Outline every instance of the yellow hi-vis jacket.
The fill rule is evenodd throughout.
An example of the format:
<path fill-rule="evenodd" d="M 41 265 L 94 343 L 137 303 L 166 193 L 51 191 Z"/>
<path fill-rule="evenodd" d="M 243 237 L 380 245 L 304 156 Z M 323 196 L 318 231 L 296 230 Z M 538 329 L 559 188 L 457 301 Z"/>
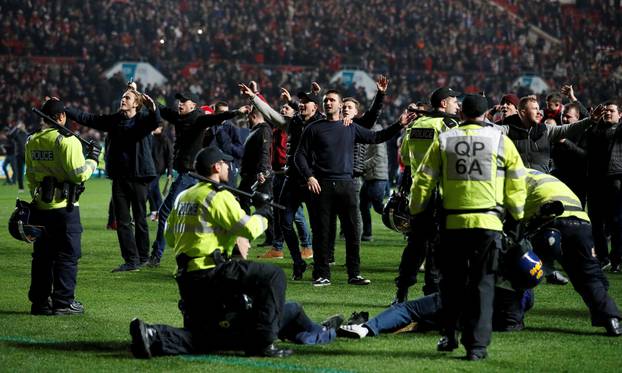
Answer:
<path fill-rule="evenodd" d="M 47 210 L 67 207 L 67 200 L 61 197 L 62 191 L 57 187 L 51 204 L 42 201 L 38 189 L 45 176 L 53 176 L 58 183 L 66 182 L 78 184 L 87 180 L 96 169 L 97 163 L 93 160 L 85 159 L 81 142 L 74 136 L 66 137 L 53 128 L 46 128 L 33 133 L 27 140 L 25 147 L 25 155 L 26 175 L 33 202 L 38 209 Z M 74 205 L 78 205 L 77 201 Z"/>
<path fill-rule="evenodd" d="M 211 254 L 218 249 L 224 254 L 231 255 L 238 236 L 254 239 L 258 237 L 267 229 L 268 223 L 266 218 L 259 215 L 247 215 L 232 194 L 227 190 L 217 191 L 210 183 L 200 182 L 179 194 L 175 201 L 171 212 L 166 223 L 165 238 L 168 245 L 174 248 L 175 256 L 184 254 L 190 258 L 186 268 L 187 272 L 216 267 Z"/>
<path fill-rule="evenodd" d="M 416 214 L 424 210 L 440 178 L 443 208 L 446 215 L 446 229 L 478 228 L 502 231 L 503 227 L 499 212 L 508 211 L 517 221 L 523 218 L 526 191 L 525 176 L 526 172 L 519 154 L 511 140 L 495 128 L 483 124 L 465 123 L 456 128 L 440 134 L 438 142 L 432 145 L 414 178 L 410 202 L 411 213 Z"/>
<path fill-rule="evenodd" d="M 443 116 L 426 116 L 415 119 L 406 129 L 404 137 L 400 149 L 401 160 L 406 166 L 410 165 L 411 169 L 411 175 L 414 177 L 416 171 L 429 149 L 433 142 L 436 142 L 439 134 L 457 125 L 456 120 Z"/>
<path fill-rule="evenodd" d="M 540 206 L 547 202 L 560 201 L 564 207 L 564 213 L 558 217 L 574 217 L 590 222 L 589 218 L 587 214 L 583 209 L 580 200 L 572 190 L 562 182 L 553 176 L 533 169 L 527 169 L 526 181 L 527 185 L 527 197 L 525 205 L 525 220 L 529 220 L 538 214 Z"/>

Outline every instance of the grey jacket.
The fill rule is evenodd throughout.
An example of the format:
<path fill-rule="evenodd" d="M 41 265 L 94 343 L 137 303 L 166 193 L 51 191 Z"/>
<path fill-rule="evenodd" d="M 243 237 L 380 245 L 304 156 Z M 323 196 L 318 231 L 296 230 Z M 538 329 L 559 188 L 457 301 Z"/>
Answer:
<path fill-rule="evenodd" d="M 363 176 L 364 180 L 388 180 L 388 156 L 386 143 L 380 143 L 378 144 L 371 144 L 367 146 L 367 151 L 366 156 L 363 162 L 364 166 L 364 171 Z M 382 126 L 377 123 L 370 129 L 373 131 L 378 131 L 382 130 Z"/>

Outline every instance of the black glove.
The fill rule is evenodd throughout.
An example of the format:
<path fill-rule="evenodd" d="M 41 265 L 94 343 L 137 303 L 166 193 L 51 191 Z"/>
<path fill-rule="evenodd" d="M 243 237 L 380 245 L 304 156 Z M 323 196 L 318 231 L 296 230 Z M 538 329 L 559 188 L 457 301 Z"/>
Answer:
<path fill-rule="evenodd" d="M 93 145 L 89 145 L 85 158 L 93 160 L 96 162 L 100 161 L 99 160 L 99 157 L 101 153 L 101 149 L 100 148 Z"/>
<path fill-rule="evenodd" d="M 521 225 L 520 221 L 515 220 L 511 215 L 508 215 L 504 223 L 503 229 L 506 235 L 514 242 L 519 242 L 520 238 L 520 231 Z"/>
<path fill-rule="evenodd" d="M 253 205 L 256 209 L 255 213 L 263 216 L 269 219 L 272 214 L 271 209 L 269 204 L 273 198 L 269 195 L 264 193 L 254 192 L 251 199 Z"/>

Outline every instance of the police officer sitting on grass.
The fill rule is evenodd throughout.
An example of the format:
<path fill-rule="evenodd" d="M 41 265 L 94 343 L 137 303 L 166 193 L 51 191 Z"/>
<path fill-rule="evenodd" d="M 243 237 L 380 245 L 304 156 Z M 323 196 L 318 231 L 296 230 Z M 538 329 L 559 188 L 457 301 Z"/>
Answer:
<path fill-rule="evenodd" d="M 155 356 L 201 353 L 222 350 L 241 350 L 252 356 L 281 357 L 290 355 L 293 351 L 275 346 L 274 341 L 279 338 L 305 344 L 328 343 L 336 337 L 335 329 L 342 323 L 343 317 L 339 315 L 330 318 L 320 325 L 309 320 L 301 306 L 295 303 L 285 303 L 286 280 L 283 271 L 276 265 L 229 259 L 236 245 L 243 259 L 247 257 L 250 239 L 258 238 L 267 228 L 267 220 L 263 215 L 269 213 L 269 205 L 258 206 L 258 214 L 248 216 L 232 194 L 212 183 L 203 181 L 184 191 L 177 198 L 167 222 L 166 239 L 174 249 L 178 268 L 176 277 L 181 297 L 180 305 L 184 318 L 184 329 L 163 325 L 149 325 L 138 319 L 131 321 L 132 353 L 140 359 Z M 228 182 L 230 156 L 215 147 L 207 147 L 198 153 L 194 167 L 198 174 L 218 184 Z"/>

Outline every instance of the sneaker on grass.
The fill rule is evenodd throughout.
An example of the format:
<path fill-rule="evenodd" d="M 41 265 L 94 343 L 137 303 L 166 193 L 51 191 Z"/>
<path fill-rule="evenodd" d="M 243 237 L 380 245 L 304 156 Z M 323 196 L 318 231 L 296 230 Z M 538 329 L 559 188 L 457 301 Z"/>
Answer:
<path fill-rule="evenodd" d="M 263 259 L 283 259 L 284 255 L 282 250 L 278 250 L 273 247 L 271 249 L 266 252 L 262 255 L 257 256 L 258 258 Z"/>
<path fill-rule="evenodd" d="M 368 285 L 372 282 L 371 281 L 359 275 L 358 275 L 354 277 L 353 277 L 348 280 L 348 284 L 355 285 Z"/>
<path fill-rule="evenodd" d="M 351 325 L 341 325 L 337 331 L 338 336 L 347 338 L 360 339 L 364 338 L 369 334 L 369 329 L 362 324 L 355 324 Z"/>
<path fill-rule="evenodd" d="M 329 279 L 321 277 L 318 278 L 312 281 L 312 285 L 315 287 L 320 287 L 329 286 L 331 285 L 331 281 Z"/>

